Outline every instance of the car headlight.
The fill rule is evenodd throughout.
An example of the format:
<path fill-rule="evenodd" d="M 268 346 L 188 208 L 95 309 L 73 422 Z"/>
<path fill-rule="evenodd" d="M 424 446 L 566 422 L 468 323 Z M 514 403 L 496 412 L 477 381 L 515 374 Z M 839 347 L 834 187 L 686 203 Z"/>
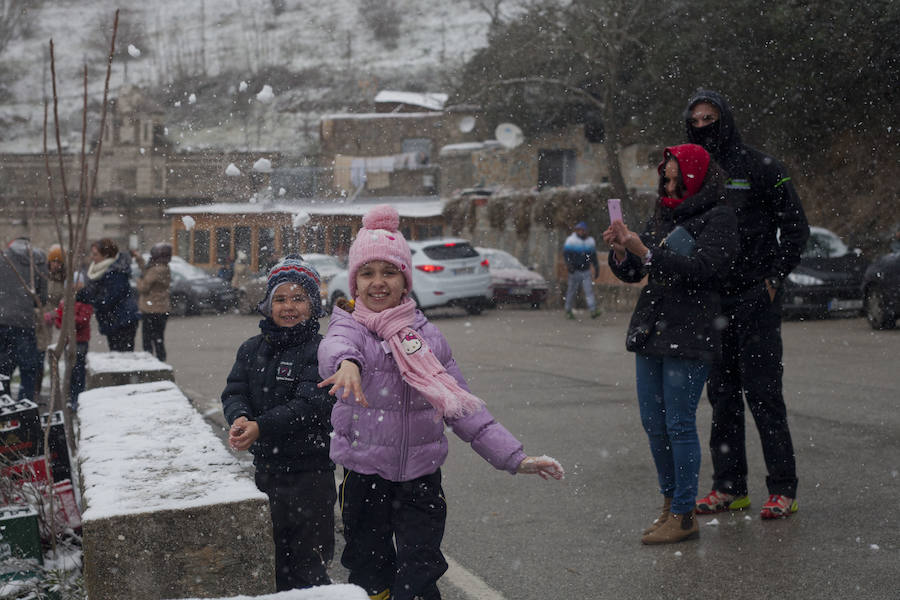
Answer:
<path fill-rule="evenodd" d="M 810 275 L 799 273 L 790 273 L 788 276 L 788 280 L 797 285 L 805 286 L 820 285 L 825 284 L 822 279 Z"/>

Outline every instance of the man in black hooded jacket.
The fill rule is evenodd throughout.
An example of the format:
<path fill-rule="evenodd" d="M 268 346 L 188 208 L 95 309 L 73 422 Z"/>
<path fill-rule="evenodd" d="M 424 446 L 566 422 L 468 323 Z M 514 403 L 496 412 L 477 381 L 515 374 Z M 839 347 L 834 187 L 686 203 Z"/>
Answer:
<path fill-rule="evenodd" d="M 768 473 L 766 480 L 769 496 L 761 511 L 762 518 L 786 517 L 797 510 L 796 496 L 797 482 L 794 453 L 782 390 L 782 355 L 781 322 L 782 282 L 798 263 L 809 234 L 809 228 L 802 206 L 785 168 L 779 161 L 742 143 L 729 106 L 720 94 L 700 89 L 688 102 L 685 119 L 688 140 L 706 148 L 727 174 L 726 200 L 736 211 L 741 248 L 730 268 L 721 278 L 723 311 L 728 321 L 722 337 L 722 358 L 714 364 L 706 389 L 713 411 L 710 445 L 714 470 L 712 492 L 697 501 L 696 512 L 706 514 L 749 507 L 744 421 L 744 395 L 759 432 Z"/>

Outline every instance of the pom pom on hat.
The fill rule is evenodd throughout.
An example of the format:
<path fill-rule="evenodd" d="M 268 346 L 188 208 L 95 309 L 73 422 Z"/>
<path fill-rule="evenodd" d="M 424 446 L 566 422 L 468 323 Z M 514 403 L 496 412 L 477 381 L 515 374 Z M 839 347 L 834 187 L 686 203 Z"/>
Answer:
<path fill-rule="evenodd" d="M 351 296 L 356 298 L 356 274 L 360 266 L 372 261 L 381 260 L 397 266 L 405 276 L 407 293 L 412 292 L 412 275 L 411 254 L 408 244 L 399 229 L 399 214 L 395 208 L 386 204 L 374 206 L 362 219 L 363 227 L 358 233 L 349 251 L 348 264 L 348 280 Z"/>
<path fill-rule="evenodd" d="M 386 204 L 382 204 L 371 209 L 362 219 L 363 227 L 367 229 L 383 229 L 392 232 L 397 232 L 399 227 L 399 215 L 395 208 Z"/>

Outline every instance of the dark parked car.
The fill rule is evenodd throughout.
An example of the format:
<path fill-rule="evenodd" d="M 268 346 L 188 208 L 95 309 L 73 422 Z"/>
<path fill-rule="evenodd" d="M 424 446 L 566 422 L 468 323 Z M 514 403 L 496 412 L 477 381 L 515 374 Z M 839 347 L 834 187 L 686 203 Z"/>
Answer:
<path fill-rule="evenodd" d="M 539 308 L 546 299 L 548 294 L 549 285 L 546 279 L 538 273 L 525 267 L 520 261 L 510 254 L 500 249 L 478 247 L 476 250 L 489 261 L 493 299 L 494 304 L 513 303 L 520 303 L 527 304 L 534 308 Z"/>
<path fill-rule="evenodd" d="M 173 256 L 170 263 L 171 280 L 170 289 L 171 312 L 172 316 L 181 316 L 209 311 L 221 313 L 230 310 L 236 306 L 237 296 L 235 289 L 222 279 L 211 275 L 199 267 L 189 263 L 179 256 Z M 132 266 L 132 286 L 141 271 L 133 261 Z"/>
<path fill-rule="evenodd" d="M 900 311 L 900 249 L 879 257 L 867 268 L 863 281 L 864 310 L 868 321 L 873 329 L 891 329 L 895 327 Z"/>
<path fill-rule="evenodd" d="M 224 280 L 209 274 L 201 268 L 191 264 L 179 257 L 173 257 L 170 263 L 171 278 L 170 295 L 173 315 L 179 316 L 209 311 L 220 313 L 233 309 L 236 305 L 237 297 L 235 289 Z"/>
<path fill-rule="evenodd" d="M 783 311 L 787 316 L 820 317 L 838 313 L 848 313 L 859 314 L 863 307 L 862 282 L 867 263 L 858 250 L 850 250 L 839 236 L 829 230 L 819 227 L 811 227 L 809 239 L 798 266 L 788 276 L 784 283 L 784 296 Z"/>

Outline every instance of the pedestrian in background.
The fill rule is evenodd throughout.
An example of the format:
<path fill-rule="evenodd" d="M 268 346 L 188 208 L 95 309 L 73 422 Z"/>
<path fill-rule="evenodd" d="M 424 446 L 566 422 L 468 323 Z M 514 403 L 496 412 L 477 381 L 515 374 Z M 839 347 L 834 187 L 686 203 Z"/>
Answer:
<path fill-rule="evenodd" d="M 48 275 L 45 255 L 33 247 L 27 237 L 20 237 L 10 242 L 0 258 L 0 374 L 10 378 L 3 380 L 4 392 L 10 395 L 11 376 L 17 367 L 20 373 L 19 400 L 25 398 L 35 400 L 39 375 L 43 368 L 43 353 L 39 350 L 36 332 L 38 326 L 44 327 L 43 307 L 47 300 L 47 283 Z"/>
<path fill-rule="evenodd" d="M 350 249 L 348 279 L 354 303 L 335 307 L 318 355 L 323 386 L 330 386 L 329 393 L 338 397 L 331 418 L 334 429 L 330 456 L 345 469 L 339 495 L 346 544 L 341 563 L 349 569 L 349 582 L 363 587 L 372 598 L 384 600 L 440 599 L 437 582 L 448 566 L 440 549 L 446 521 L 446 505 L 441 484 L 441 469 L 448 450 L 445 427 L 470 445 L 494 467 L 512 473 L 533 473 L 560 479 L 564 473 L 559 463 L 548 457 L 527 457 L 520 442 L 494 419 L 481 400 L 470 393 L 444 336 L 416 307 L 412 294 L 411 251 L 400 231 L 398 211 L 386 204 L 370 209 Z"/>
<path fill-rule="evenodd" d="M 133 351 L 135 338 L 139 317 L 135 293 L 130 284 L 131 258 L 129 253 L 119 252 L 117 244 L 109 238 L 104 238 L 92 244 L 90 256 L 92 261 L 87 270 L 87 285 L 76 293 L 76 300 L 93 306 L 100 333 L 107 337 L 108 346 L 111 351 Z"/>
<path fill-rule="evenodd" d="M 802 206 L 785 167 L 777 160 L 742 143 L 731 110 L 722 95 L 708 90 L 700 90 L 690 98 L 684 116 L 688 140 L 704 147 L 727 173 L 726 202 L 735 209 L 738 220 L 739 250 L 730 268 L 722 272 L 722 303 L 727 322 L 722 339 L 722 358 L 713 365 L 707 390 L 713 413 L 709 444 L 714 468 L 712 492 L 696 502 L 697 513 L 706 514 L 749 507 L 745 437 L 745 397 L 759 433 L 768 474 L 766 481 L 769 497 L 761 508 L 761 517 L 768 519 L 788 516 L 797 510 L 796 494 L 798 482 L 793 447 L 782 390 L 782 361 L 781 312 L 784 280 L 799 262 L 810 232 Z"/>
<path fill-rule="evenodd" d="M 86 355 L 88 351 L 90 337 L 91 333 L 90 320 L 93 313 L 93 307 L 89 304 L 76 301 L 74 305 L 75 342 L 76 353 L 70 380 L 69 405 L 72 410 L 77 410 L 78 397 L 85 388 L 86 372 Z M 62 328 L 62 317 L 64 309 L 64 299 L 61 299 L 55 311 L 51 315 L 57 329 Z M 85 286 L 85 277 L 82 272 L 75 272 L 73 284 L 76 292 Z"/>
<path fill-rule="evenodd" d="M 165 243 L 158 243 L 151 248 L 149 261 L 145 262 L 140 253 L 132 250 L 132 255 L 141 271 L 141 275 L 136 282 L 139 295 L 139 310 L 141 314 L 142 344 L 144 351 L 153 354 L 161 361 L 166 361 L 164 338 L 168 315 L 171 309 L 170 296 L 171 273 L 169 265 L 172 255 L 172 245 Z"/>
<path fill-rule="evenodd" d="M 47 255 L 48 277 L 48 298 L 47 305 L 51 311 L 56 308 L 59 303 L 63 298 L 65 286 L 65 256 L 63 251 L 59 244 L 53 244 L 49 249 Z"/>
<path fill-rule="evenodd" d="M 593 291 L 593 283 L 598 275 L 598 261 L 596 251 L 596 244 L 594 238 L 588 235 L 587 225 L 584 221 L 576 223 L 573 233 L 565 240 L 563 253 L 568 272 L 568 279 L 565 303 L 565 312 L 568 319 L 575 319 L 573 310 L 576 296 L 579 285 L 583 290 L 585 299 L 591 318 L 597 318 L 600 314 Z"/>
<path fill-rule="evenodd" d="M 320 339 L 318 318 L 322 315 L 319 274 L 298 255 L 288 255 L 268 272 L 266 296 L 257 309 L 266 317 L 258 323 L 262 332 L 241 344 L 221 397 L 225 417 L 230 426 L 228 443 L 237 451 L 249 450 L 253 454 L 256 486 L 269 497 L 276 554 L 276 588 L 280 591 L 330 583 L 326 568 L 334 554 L 334 503 L 336 499 L 334 464 L 329 458 L 330 414 L 333 400 L 316 385 L 320 382 L 317 355 Z"/>
<path fill-rule="evenodd" d="M 707 152 L 698 145 L 687 144 L 666 148 L 659 168 L 659 198 L 654 213 L 638 237 L 621 221 L 614 221 L 602 237 L 611 247 L 608 262 L 615 276 L 632 284 L 648 276 L 648 283 L 642 290 L 628 328 L 626 348 L 636 354 L 636 385 L 642 425 L 647 433 L 663 500 L 661 515 L 643 533 L 642 542 L 649 545 L 679 542 L 700 535 L 694 509 L 702 453 L 696 426 L 696 411 L 711 363 L 721 349 L 717 320 L 721 318 L 717 274 L 728 265 L 737 248 L 735 211 L 724 205 L 724 177 Z"/>

